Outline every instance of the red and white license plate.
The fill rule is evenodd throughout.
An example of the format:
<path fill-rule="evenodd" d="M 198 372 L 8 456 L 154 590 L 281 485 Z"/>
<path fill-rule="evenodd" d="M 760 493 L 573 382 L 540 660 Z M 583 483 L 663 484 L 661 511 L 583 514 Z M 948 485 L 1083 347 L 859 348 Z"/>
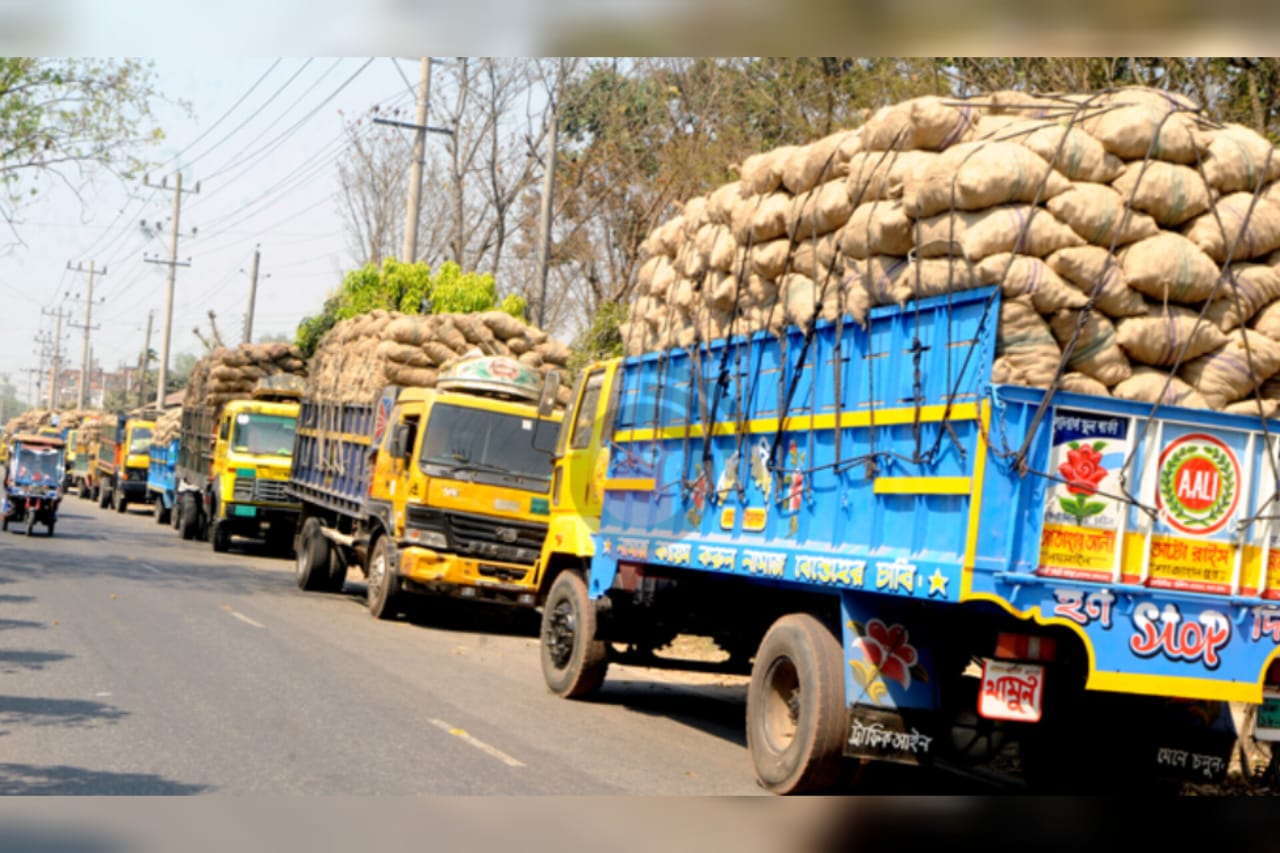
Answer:
<path fill-rule="evenodd" d="M 981 716 L 988 719 L 1033 723 L 1041 720 L 1043 705 L 1044 667 L 1039 665 L 984 659 L 978 711 Z"/>

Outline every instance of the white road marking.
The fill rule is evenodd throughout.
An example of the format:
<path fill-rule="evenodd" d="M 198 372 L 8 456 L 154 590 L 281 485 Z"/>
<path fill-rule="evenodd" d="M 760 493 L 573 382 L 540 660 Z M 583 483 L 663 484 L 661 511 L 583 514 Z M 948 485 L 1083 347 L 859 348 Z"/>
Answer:
<path fill-rule="evenodd" d="M 232 610 L 228 611 L 232 616 L 248 624 L 261 629 L 265 629 L 266 626 L 237 611 Z"/>
<path fill-rule="evenodd" d="M 511 767 L 525 767 L 525 764 L 496 748 L 476 738 L 465 731 L 445 721 L 432 718 L 431 723 L 438 728 L 460 739 L 483 752 Z"/>

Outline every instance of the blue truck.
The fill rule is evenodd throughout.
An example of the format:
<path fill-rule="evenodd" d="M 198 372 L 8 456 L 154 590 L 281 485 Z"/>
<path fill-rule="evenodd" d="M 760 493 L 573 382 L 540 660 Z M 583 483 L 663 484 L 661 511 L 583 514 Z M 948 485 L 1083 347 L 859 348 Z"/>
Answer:
<path fill-rule="evenodd" d="M 1258 418 L 992 383 L 1000 293 L 986 288 L 872 311 L 866 329 L 849 319 L 611 360 L 584 369 L 559 438 L 549 531 L 537 571 L 548 592 L 542 616 L 541 655 L 544 678 L 552 692 L 570 699 L 598 691 L 611 663 L 749 673 L 745 737 L 759 784 L 777 794 L 827 789 L 853 767 L 884 761 L 1003 775 L 1043 791 L 1221 781 L 1247 715 L 1256 714 L 1258 740 L 1280 736 L 1280 531 L 1276 527 L 1278 425 Z M 708 662 L 672 657 L 672 640 L 683 633 L 713 639 L 721 658 Z"/>
<path fill-rule="evenodd" d="M 148 471 L 147 486 L 154 508 L 154 516 L 158 524 L 174 523 L 176 528 L 177 515 L 173 511 L 176 504 L 176 469 L 180 440 L 176 438 L 164 444 L 152 443 L 149 452 L 150 463 Z"/>

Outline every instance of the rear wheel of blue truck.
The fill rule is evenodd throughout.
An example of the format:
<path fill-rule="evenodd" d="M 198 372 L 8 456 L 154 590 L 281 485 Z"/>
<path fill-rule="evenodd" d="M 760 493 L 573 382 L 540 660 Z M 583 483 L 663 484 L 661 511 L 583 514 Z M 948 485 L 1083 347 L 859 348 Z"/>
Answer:
<path fill-rule="evenodd" d="M 181 537 L 185 540 L 194 540 L 198 538 L 201 524 L 199 502 L 188 495 L 181 500 Z"/>
<path fill-rule="evenodd" d="M 843 769 L 843 746 L 846 737 L 841 645 L 831 631 L 810 614 L 795 613 L 779 618 L 765 635 L 755 658 L 747 699 L 747 738 L 749 752 L 759 784 L 775 794 L 814 792 L 835 785 Z"/>
<path fill-rule="evenodd" d="M 590 599 L 585 581 L 576 571 L 563 571 L 553 582 L 543 609 L 541 631 L 541 662 L 545 682 L 552 692 L 564 698 L 580 698 L 595 693 L 604 681 L 608 667 L 607 647 L 604 642 L 595 638 L 597 621 L 595 608 Z"/>
<path fill-rule="evenodd" d="M 387 536 L 378 536 L 369 558 L 367 580 L 367 602 L 370 612 L 376 619 L 385 620 L 393 619 L 398 616 L 401 595 L 393 548 Z"/>
<path fill-rule="evenodd" d="M 330 557 L 330 542 L 321 532 L 321 521 L 317 518 L 312 517 L 306 519 L 302 527 L 297 548 L 295 577 L 298 588 L 305 591 L 317 591 L 323 589 L 329 577 Z"/>
<path fill-rule="evenodd" d="M 154 503 L 154 515 L 156 523 L 162 525 L 168 523 L 170 514 L 170 510 L 166 508 L 163 498 L 156 496 Z"/>

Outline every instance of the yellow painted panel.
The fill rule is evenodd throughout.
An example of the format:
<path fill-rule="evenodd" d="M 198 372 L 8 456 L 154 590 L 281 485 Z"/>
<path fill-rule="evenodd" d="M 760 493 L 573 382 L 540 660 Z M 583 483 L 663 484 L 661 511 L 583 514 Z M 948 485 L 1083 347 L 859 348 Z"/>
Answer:
<path fill-rule="evenodd" d="M 874 482 L 874 493 L 879 494 L 941 494 L 962 495 L 969 494 L 972 487 L 971 477 L 879 477 Z"/>
<path fill-rule="evenodd" d="M 608 491 L 653 491 L 656 487 L 656 481 L 652 478 L 615 478 L 604 480 L 604 489 Z"/>
<path fill-rule="evenodd" d="M 945 405 L 920 406 L 918 413 L 915 407 L 889 408 L 845 413 L 840 416 L 840 427 L 845 428 L 898 425 L 914 423 L 918 417 L 921 423 L 941 422 L 948 413 Z M 781 424 L 784 431 L 830 430 L 835 428 L 836 422 L 834 414 L 787 417 Z M 701 424 L 666 427 L 657 432 L 657 437 L 665 440 L 704 436 L 706 431 Z M 774 433 L 779 430 L 779 418 L 762 418 L 747 421 L 745 425 L 747 434 Z M 620 442 L 653 440 L 656 432 L 650 428 L 618 431 L 614 440 Z M 977 420 L 977 403 L 954 404 L 950 409 L 949 420 Z M 712 429 L 713 435 L 733 435 L 738 433 L 738 422 L 717 422 Z"/>

